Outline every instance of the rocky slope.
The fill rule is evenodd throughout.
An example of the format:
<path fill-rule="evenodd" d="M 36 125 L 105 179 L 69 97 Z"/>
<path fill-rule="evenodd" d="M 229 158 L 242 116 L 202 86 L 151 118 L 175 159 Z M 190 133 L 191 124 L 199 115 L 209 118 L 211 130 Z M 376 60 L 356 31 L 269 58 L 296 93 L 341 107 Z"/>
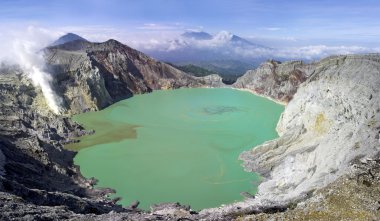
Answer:
<path fill-rule="evenodd" d="M 75 113 L 92 110 L 98 110 L 118 101 L 130 97 L 134 94 L 145 93 L 160 89 L 169 89 L 183 87 L 198 87 L 205 84 L 204 80 L 189 75 L 165 63 L 157 61 L 113 39 L 103 43 L 92 43 L 87 41 L 78 40 L 55 46 L 49 47 L 45 50 L 46 58 L 50 72 L 54 73 L 55 85 L 55 91 L 63 97 L 63 106 L 70 114 Z"/>
<path fill-rule="evenodd" d="M 308 220 L 312 221 L 329 220 L 348 220 L 352 221 L 375 220 L 379 220 L 380 214 L 380 203 L 378 200 L 380 196 L 380 161 L 368 160 L 351 165 L 354 169 L 347 171 L 347 174 L 340 177 L 335 181 L 325 187 L 319 188 L 308 198 L 300 202 L 294 202 L 288 205 L 287 210 L 283 212 L 269 213 L 257 213 L 254 209 L 246 210 L 252 214 L 248 215 L 243 212 L 238 212 L 230 213 L 230 216 L 240 221 L 245 220 L 265 221 L 266 220 Z"/>
<path fill-rule="evenodd" d="M 100 200 L 108 190 L 90 190 L 91 183 L 80 176 L 78 169 L 73 166 L 73 158 L 75 153 L 67 151 L 61 145 L 70 137 L 84 133 L 80 126 L 72 122 L 67 118 L 54 115 L 47 109 L 47 105 L 40 89 L 34 87 L 29 79 L 16 67 L 6 68 L 3 65 L 0 69 L 0 119 L 0 200 L 1 219 L 5 220 L 13 216 L 4 216 L 9 212 L 23 213 L 24 209 L 15 211 L 14 205 L 21 204 L 27 207 L 32 205 L 36 208 L 40 206 L 64 206 L 67 210 L 79 213 L 104 213 L 112 210 L 121 211 L 125 210 L 109 202 Z"/>
<path fill-rule="evenodd" d="M 293 61 L 281 63 L 273 60 L 264 63 L 260 65 L 257 69 L 248 71 L 234 83 L 234 87 L 243 89 L 247 89 L 257 94 L 272 98 L 277 101 L 284 103 L 286 103 L 290 101 L 297 90 L 298 86 L 306 80 L 313 72 L 315 68 L 315 64 L 305 64 L 301 61 Z"/>
<path fill-rule="evenodd" d="M 260 184 L 256 198 L 247 200 L 247 202 L 206 212 L 228 214 L 237 206 L 251 210 L 267 204 L 278 205 L 289 205 L 309 197 L 320 204 L 323 198 L 316 198 L 314 191 L 334 182 L 336 192 L 348 190 L 355 195 L 355 188 L 347 190 L 347 185 L 357 185 L 359 181 L 352 181 L 353 177 L 368 176 L 368 180 L 363 183 L 372 187 L 371 182 L 378 182 L 379 174 L 378 174 L 380 146 L 379 134 L 380 130 L 380 54 L 372 55 L 354 55 L 329 57 L 318 62 L 310 64 L 295 63 L 293 62 L 280 64 L 281 68 L 273 70 L 273 62 L 269 62 L 263 65 L 257 70 L 249 72 L 238 81 L 236 86 L 240 88 L 245 86 L 257 93 L 284 101 L 284 97 L 293 97 L 286 107 L 277 127 L 280 137 L 274 140 L 267 142 L 241 154 L 244 166 L 247 171 L 257 172 L 265 178 L 264 182 Z M 309 76 L 303 84 L 293 84 L 291 79 L 283 83 L 273 85 L 275 79 L 281 76 L 291 76 L 295 69 L 298 73 L 297 76 Z M 373 198 L 368 197 L 367 206 L 376 207 L 377 203 Z M 345 185 L 342 180 L 336 181 L 338 177 L 347 176 L 351 178 Z M 365 167 L 369 162 L 373 162 L 377 166 Z M 361 172 L 357 172 L 357 168 L 361 168 Z M 257 79 L 252 79 L 254 73 Z M 380 194 L 376 188 L 376 195 Z M 378 183 L 374 186 L 378 189 Z M 269 82 L 264 80 L 270 78 Z M 364 211 L 369 210 L 363 207 Z"/>
<path fill-rule="evenodd" d="M 376 55 L 358 56 L 353 55 L 328 58 L 313 65 L 313 73 L 304 84 L 302 84 L 282 115 L 277 127 L 280 138 L 270 141 L 250 151 L 243 153 L 240 158 L 244 160 L 244 165 L 247 170 L 258 172 L 269 179 L 260 185 L 259 192 L 263 196 L 277 201 L 281 201 L 301 196 L 316 188 L 328 184 L 347 171 L 348 167 L 355 161 L 362 159 L 375 157 L 380 151 L 380 142 L 379 138 L 380 128 L 380 57 Z"/>

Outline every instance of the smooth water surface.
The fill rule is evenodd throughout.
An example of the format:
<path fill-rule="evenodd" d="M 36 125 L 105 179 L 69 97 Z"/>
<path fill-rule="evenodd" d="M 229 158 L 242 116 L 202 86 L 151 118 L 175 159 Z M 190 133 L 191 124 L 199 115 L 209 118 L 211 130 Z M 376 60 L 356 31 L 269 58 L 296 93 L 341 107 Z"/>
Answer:
<path fill-rule="evenodd" d="M 240 153 L 268 140 L 277 137 L 275 126 L 284 107 L 267 99 L 246 92 L 230 89 L 184 89 L 164 91 L 156 91 L 150 94 L 138 95 L 115 104 L 102 111 L 86 113 L 75 116 L 74 120 L 84 125 L 86 129 L 94 129 L 97 133 L 82 138 L 80 142 L 66 148 L 80 150 L 75 159 L 75 164 L 79 165 L 83 175 L 87 177 L 96 177 L 99 181 L 98 186 L 113 188 L 117 193 L 111 197 L 122 197 L 121 203 L 126 206 L 135 200 L 141 201 L 140 208 L 148 209 L 151 204 L 162 202 L 178 202 L 191 205 L 193 209 L 212 207 L 242 199 L 241 192 L 255 193 L 260 178 L 255 174 L 244 171 L 238 158 Z"/>

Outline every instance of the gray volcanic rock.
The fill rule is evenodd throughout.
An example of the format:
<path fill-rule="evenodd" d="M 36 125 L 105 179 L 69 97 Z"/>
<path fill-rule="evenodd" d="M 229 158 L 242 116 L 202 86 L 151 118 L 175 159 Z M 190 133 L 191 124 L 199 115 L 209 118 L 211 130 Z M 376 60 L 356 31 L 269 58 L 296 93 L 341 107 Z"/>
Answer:
<path fill-rule="evenodd" d="M 0 68 L 0 75 L 0 123 L 0 144 L 1 158 L 0 191 L 2 195 L 5 191 L 10 199 L 22 198 L 22 204 L 33 204 L 37 206 L 64 206 L 68 210 L 79 213 L 107 213 L 112 210 L 125 211 L 120 207 L 102 199 L 110 190 L 104 189 L 97 190 L 89 189 L 90 183 L 79 175 L 79 170 L 72 164 L 75 153 L 64 149 L 61 143 L 72 137 L 76 136 L 83 131 L 80 125 L 75 124 L 68 118 L 54 115 L 48 108 L 41 90 L 33 86 L 30 80 L 24 76 L 20 70 L 14 68 L 4 69 Z M 8 204 L 2 201 L 1 213 Z"/>
<path fill-rule="evenodd" d="M 205 84 L 205 86 L 210 87 L 220 88 L 221 87 L 226 87 L 228 86 L 223 83 L 223 79 L 218 75 L 214 74 L 210 75 L 209 75 L 200 78 Z"/>
<path fill-rule="evenodd" d="M 50 46 L 55 46 L 63 44 L 74 41 L 79 40 L 83 41 L 87 41 L 87 40 L 80 36 L 72 33 L 68 33 L 63 36 L 62 36 L 51 44 Z"/>
<path fill-rule="evenodd" d="M 204 85 L 205 81 L 200 78 L 196 78 L 185 73 L 165 63 L 157 61 L 133 49 L 114 40 L 110 40 L 103 43 L 93 43 L 82 41 L 75 41 L 54 47 L 50 47 L 45 50 L 50 72 L 54 73 L 56 89 L 57 93 L 63 95 L 66 107 L 69 113 L 79 113 L 84 111 L 101 109 L 120 100 L 128 98 L 136 94 L 151 92 L 153 90 L 166 89 L 170 89 L 182 87 L 198 87 Z"/>
<path fill-rule="evenodd" d="M 359 221 L 366 220 L 379 220 L 380 216 L 379 202 L 380 194 L 380 160 L 365 160 L 367 161 L 358 162 L 352 165 L 353 170 L 350 170 L 348 174 L 341 177 L 332 183 L 323 188 L 316 190 L 311 197 L 301 202 L 293 202 L 289 205 L 289 209 L 284 212 L 274 213 L 261 213 L 250 215 L 243 215 L 236 213 L 235 217 L 238 216 L 237 220 L 241 220 L 248 221 L 253 220 L 257 221 L 278 220 L 313 220 L 317 221 L 322 220 L 355 220 Z"/>
<path fill-rule="evenodd" d="M 297 62 L 296 69 L 310 74 L 307 80 L 290 90 L 288 96 L 293 98 L 286 107 L 277 126 L 280 137 L 267 142 L 241 154 L 240 158 L 246 171 L 259 173 L 265 180 L 258 186 L 258 191 L 254 198 L 216 208 L 206 209 L 200 212 L 200 217 L 233 217 L 245 220 L 286 220 L 290 219 L 299 220 L 327 220 L 358 217 L 358 220 L 376 220 L 380 218 L 379 210 L 370 208 L 379 208 L 378 197 L 380 197 L 379 187 L 380 175 L 380 92 L 380 55 L 376 54 L 364 55 L 333 56 L 312 64 L 305 65 Z M 292 85 L 286 81 L 281 84 L 272 84 L 262 80 L 256 81 L 250 76 L 241 79 L 252 79 L 253 87 L 263 87 L 263 95 L 275 99 L 284 97 L 284 85 Z M 247 74 L 257 73 L 259 77 L 271 72 L 264 67 L 274 67 L 267 63 L 260 68 Z M 282 75 L 289 75 L 294 69 L 292 63 L 284 63 Z M 279 73 L 275 71 L 269 79 L 274 79 Z M 283 213 L 265 214 L 266 211 L 271 213 L 280 211 Z M 287 211 L 278 210 L 285 207 Z M 247 216 L 243 214 L 256 214 Z"/>
<path fill-rule="evenodd" d="M 380 151 L 380 55 L 349 55 L 326 58 L 317 63 L 302 68 L 313 74 L 300 87 L 285 109 L 277 126 L 279 138 L 265 143 L 241 154 L 240 158 L 244 161 L 244 166 L 247 171 L 256 171 L 267 179 L 259 186 L 258 198 L 279 202 L 285 202 L 297 198 L 301 198 L 314 189 L 320 188 L 332 182 L 349 171 L 350 166 L 355 162 L 369 158 L 376 158 Z"/>
<path fill-rule="evenodd" d="M 305 64 L 301 61 L 293 61 L 281 63 L 276 61 L 271 60 L 264 63 L 260 65 L 257 69 L 248 71 L 233 84 L 233 87 L 244 89 L 247 89 L 257 94 L 263 95 L 274 99 L 281 102 L 286 103 L 290 101 L 297 90 L 298 86 L 308 78 L 313 72 L 315 68 L 315 64 Z"/>

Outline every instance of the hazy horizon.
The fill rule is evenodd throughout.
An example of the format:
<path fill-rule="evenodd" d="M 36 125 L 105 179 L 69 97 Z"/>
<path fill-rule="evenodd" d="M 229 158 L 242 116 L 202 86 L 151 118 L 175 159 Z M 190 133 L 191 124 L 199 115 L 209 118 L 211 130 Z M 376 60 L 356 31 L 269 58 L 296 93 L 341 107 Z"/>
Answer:
<path fill-rule="evenodd" d="M 0 2 L 0 26 L 4 32 L 0 36 L 1 44 L 8 44 L 6 39 L 22 38 L 25 32 L 32 30 L 34 37 L 40 39 L 49 39 L 45 44 L 68 32 L 76 33 L 91 41 L 103 41 L 113 38 L 140 50 L 151 48 L 165 48 L 168 42 L 179 37 L 185 31 L 204 31 L 215 35 L 221 31 L 227 31 L 259 44 L 275 48 L 285 48 L 286 53 L 293 51 L 301 56 L 322 56 L 333 54 L 380 52 L 379 38 L 380 32 L 380 3 L 374 0 L 354 1 L 334 1 L 320 0 L 305 1 L 297 0 L 289 2 L 271 0 L 267 1 L 262 0 L 244 1 L 211 0 L 207 1 L 162 0 L 152 1 L 148 0 L 132 1 L 112 0 L 108 1 L 92 0 L 73 0 L 61 1 L 55 0 L 49 1 L 5 0 Z"/>

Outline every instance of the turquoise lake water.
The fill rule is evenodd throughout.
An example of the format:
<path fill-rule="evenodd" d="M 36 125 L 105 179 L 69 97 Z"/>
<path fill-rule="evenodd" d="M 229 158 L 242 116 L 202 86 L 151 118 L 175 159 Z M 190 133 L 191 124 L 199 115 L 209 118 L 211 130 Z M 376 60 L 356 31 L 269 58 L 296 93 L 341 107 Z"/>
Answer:
<path fill-rule="evenodd" d="M 255 174 L 244 171 L 238 158 L 240 153 L 266 141 L 278 137 L 275 128 L 281 113 L 284 107 L 269 100 L 252 94 L 248 92 L 229 89 L 204 89 L 185 89 L 158 91 L 148 94 L 138 95 L 126 100 L 121 101 L 99 112 L 91 112 L 73 116 L 74 121 L 81 123 L 86 129 L 94 129 L 97 133 L 82 138 L 80 143 L 66 146 L 67 148 L 79 151 L 75 158 L 75 164 L 79 165 L 82 173 L 86 177 L 94 177 L 98 179 L 97 187 L 108 187 L 116 190 L 116 194 L 110 197 L 122 197 L 120 203 L 126 206 L 136 199 L 140 201 L 140 208 L 149 209 L 149 205 L 161 202 L 178 202 L 191 205 L 196 210 L 233 202 L 242 199 L 241 192 L 255 193 L 261 179 Z"/>

